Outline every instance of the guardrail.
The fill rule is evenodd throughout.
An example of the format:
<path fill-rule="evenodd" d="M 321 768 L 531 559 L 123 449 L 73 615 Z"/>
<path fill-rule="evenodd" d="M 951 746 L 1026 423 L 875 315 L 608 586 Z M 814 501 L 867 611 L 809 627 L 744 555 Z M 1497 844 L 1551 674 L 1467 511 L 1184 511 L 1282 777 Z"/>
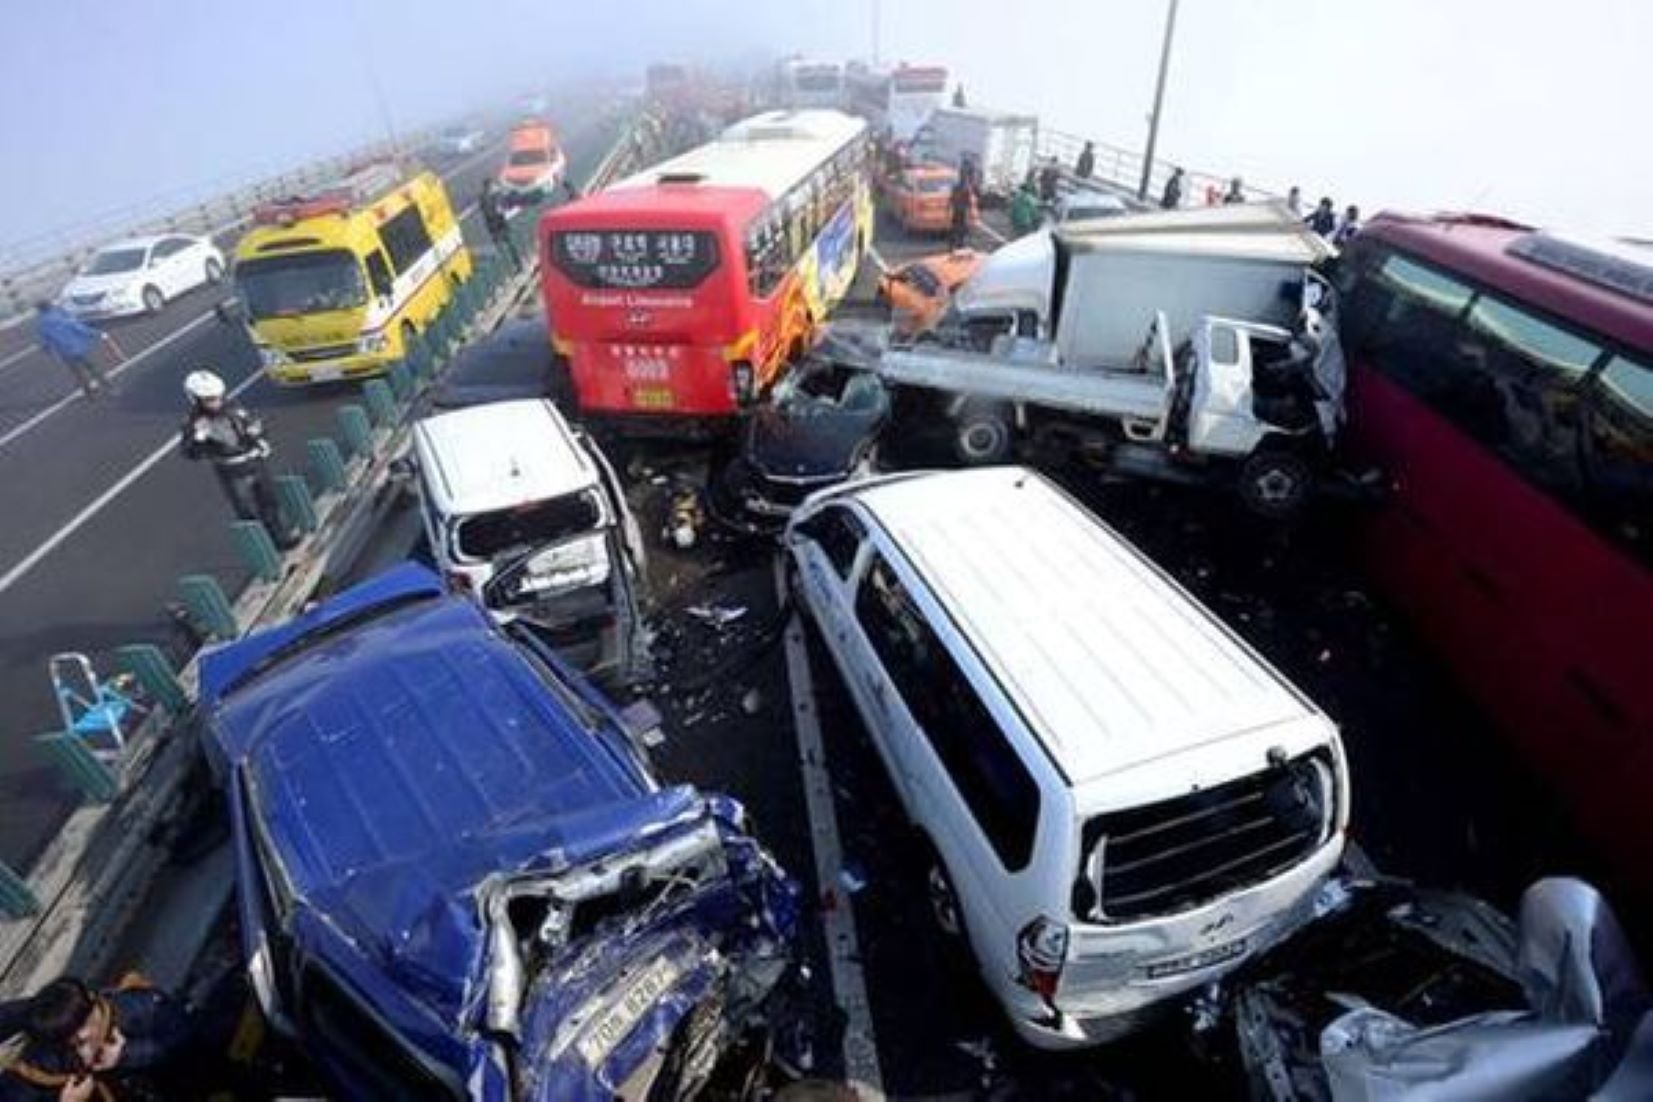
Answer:
<path fill-rule="evenodd" d="M 1144 159 L 1141 152 L 1097 141 L 1092 141 L 1095 163 L 1092 178 L 1134 196 L 1141 182 Z M 1053 156 L 1066 171 L 1073 169 L 1087 140 L 1081 136 L 1040 126 L 1038 134 L 1037 157 L 1041 164 Z M 1221 197 L 1227 190 L 1231 177 L 1184 167 L 1183 207 L 1207 205 L 1208 196 Z M 1156 160 L 1150 173 L 1147 201 L 1156 207 L 1165 186 L 1178 162 L 1162 158 Z M 1248 201 L 1276 198 L 1277 193 L 1247 185 L 1241 188 Z"/>
<path fill-rule="evenodd" d="M 119 237 L 166 232 L 213 234 L 244 224 L 258 204 L 300 192 L 335 179 L 363 162 L 407 155 L 429 143 L 436 131 L 427 129 L 410 133 L 394 143 L 386 141 L 370 143 L 347 152 L 317 160 L 295 170 L 251 180 L 219 181 L 107 211 L 67 226 L 61 226 L 0 246 L 0 325 L 27 312 L 33 301 L 52 293 L 78 270 L 97 248 Z"/>
<path fill-rule="evenodd" d="M 201 798 L 200 718 L 193 707 L 199 681 L 195 655 L 176 672 L 156 646 L 135 646 L 117 651 L 118 664 L 141 684 L 156 706 L 114 764 L 97 758 L 73 736 L 49 735 L 53 758 L 84 799 L 25 878 L 0 863 L 0 943 L 0 996 L 24 993 L 65 972 L 96 976 L 104 970 L 167 855 L 165 828 L 184 820 L 193 800 Z M 298 546 L 283 557 L 258 522 L 234 522 L 231 529 L 253 580 L 233 599 L 209 573 L 179 578 L 179 596 L 202 634 L 221 641 L 288 618 L 303 609 L 329 580 L 351 565 L 400 490 L 391 477 L 391 461 L 403 451 L 428 387 L 467 340 L 494 329 L 537 283 L 533 217 L 515 219 L 512 230 L 527 258 L 522 270 L 513 272 L 499 254 L 480 261 L 448 310 L 421 336 L 407 359 L 362 385 L 362 402 L 339 410 L 338 436 L 312 439 L 305 448 L 306 470 L 277 478 L 285 517 L 304 533 Z M 644 115 L 627 125 L 582 189 L 590 193 L 660 155 L 658 124 Z"/>

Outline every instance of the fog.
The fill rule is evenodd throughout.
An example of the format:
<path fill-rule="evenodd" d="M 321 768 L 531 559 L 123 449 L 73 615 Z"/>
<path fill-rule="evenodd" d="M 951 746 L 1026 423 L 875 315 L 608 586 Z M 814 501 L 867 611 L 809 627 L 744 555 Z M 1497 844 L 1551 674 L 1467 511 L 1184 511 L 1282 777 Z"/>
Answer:
<path fill-rule="evenodd" d="M 531 90 L 572 84 L 599 75 L 635 79 L 651 59 L 713 63 L 798 52 L 837 58 L 869 55 L 875 42 L 873 0 L 798 0 L 766 5 L 719 0 L 489 1 L 439 5 L 390 0 L 294 0 L 280 5 L 207 3 L 203 0 L 13 0 L 0 53 L 0 245 L 124 207 L 156 207 L 210 184 L 239 180 Z M 1294 0 L 1183 0 L 1159 148 L 1180 163 L 1281 190 L 1291 183 L 1365 207 L 1476 208 L 1594 231 L 1653 236 L 1646 211 L 1653 147 L 1641 137 L 1647 47 L 1653 40 L 1653 3 L 1584 0 L 1558 5 L 1519 0 Z M 947 63 L 976 103 L 1038 113 L 1047 125 L 1133 148 L 1142 144 L 1166 6 L 1159 0 L 1025 0 L 1012 4 L 957 0 L 882 0 L 877 39 L 884 58 Z"/>

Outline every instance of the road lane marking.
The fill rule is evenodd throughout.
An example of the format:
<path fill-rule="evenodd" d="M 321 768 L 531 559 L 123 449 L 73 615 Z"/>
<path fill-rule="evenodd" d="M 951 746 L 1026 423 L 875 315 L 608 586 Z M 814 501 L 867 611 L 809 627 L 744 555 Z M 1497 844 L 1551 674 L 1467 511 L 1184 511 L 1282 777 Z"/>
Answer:
<path fill-rule="evenodd" d="M 94 518 L 117 497 L 163 459 L 178 447 L 178 438 L 174 435 L 140 461 L 131 469 L 21 560 L 0 577 L 0 595 L 4 593 L 24 577 L 47 556 L 82 527 Z M 230 391 L 227 397 L 235 398 L 264 377 L 262 371 L 255 371 Z"/>
<path fill-rule="evenodd" d="M 33 353 L 41 350 L 38 345 L 30 344 L 0 361 L 0 372 Z"/>
<path fill-rule="evenodd" d="M 216 310 L 209 310 L 201 315 L 129 357 L 105 374 L 111 381 L 152 353 L 160 350 L 196 328 L 204 322 L 215 317 Z M 25 434 L 50 417 L 78 401 L 85 401 L 85 394 L 78 387 L 58 401 L 44 408 L 31 417 L 0 436 L 0 448 L 5 446 Z"/>
<path fill-rule="evenodd" d="M 830 777 L 826 765 L 800 611 L 792 612 L 784 633 L 785 657 L 802 778 L 810 824 L 819 904 L 832 903 L 822 907 L 821 915 L 835 1002 L 844 1011 L 843 1058 L 846 1077 L 858 1096 L 868 1102 L 880 1102 L 885 1094 L 851 897 L 842 886 L 843 861 Z M 783 558 L 776 557 L 775 580 L 779 602 L 787 603 Z"/>

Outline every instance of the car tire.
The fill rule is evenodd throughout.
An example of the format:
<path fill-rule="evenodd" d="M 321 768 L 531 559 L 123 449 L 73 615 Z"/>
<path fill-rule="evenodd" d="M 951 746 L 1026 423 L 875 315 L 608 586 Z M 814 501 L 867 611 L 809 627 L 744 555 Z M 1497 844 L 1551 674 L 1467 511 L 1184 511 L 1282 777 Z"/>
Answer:
<path fill-rule="evenodd" d="M 1247 508 L 1258 515 L 1271 519 L 1284 519 L 1295 515 L 1307 501 L 1312 485 L 1313 476 L 1309 465 L 1301 455 L 1285 447 L 1265 447 L 1254 452 L 1242 464 L 1239 475 L 1239 493 Z"/>
<path fill-rule="evenodd" d="M 224 279 L 225 271 L 223 263 L 216 258 L 209 258 L 205 263 L 205 281 L 209 286 L 218 284 Z"/>
<path fill-rule="evenodd" d="M 158 314 L 166 306 L 166 299 L 164 293 L 157 287 L 153 285 L 146 285 L 141 291 L 141 299 L 146 313 L 152 315 Z"/>
<path fill-rule="evenodd" d="M 1001 407 L 977 405 L 968 406 L 955 417 L 954 450 L 956 458 L 966 466 L 984 466 L 1003 463 L 1011 456 L 1013 435 L 1007 411 Z"/>

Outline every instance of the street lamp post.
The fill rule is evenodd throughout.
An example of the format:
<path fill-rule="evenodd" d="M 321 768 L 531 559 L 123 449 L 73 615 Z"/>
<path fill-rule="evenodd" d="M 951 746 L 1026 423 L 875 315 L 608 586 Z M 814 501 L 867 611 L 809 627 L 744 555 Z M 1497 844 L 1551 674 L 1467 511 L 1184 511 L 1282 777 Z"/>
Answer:
<path fill-rule="evenodd" d="M 1161 53 L 1152 112 L 1138 193 L 1138 199 L 1147 200 L 1150 185 L 1169 63 L 1175 27 L 1178 5 L 1178 0 L 1169 0 L 1169 4 Z"/>

